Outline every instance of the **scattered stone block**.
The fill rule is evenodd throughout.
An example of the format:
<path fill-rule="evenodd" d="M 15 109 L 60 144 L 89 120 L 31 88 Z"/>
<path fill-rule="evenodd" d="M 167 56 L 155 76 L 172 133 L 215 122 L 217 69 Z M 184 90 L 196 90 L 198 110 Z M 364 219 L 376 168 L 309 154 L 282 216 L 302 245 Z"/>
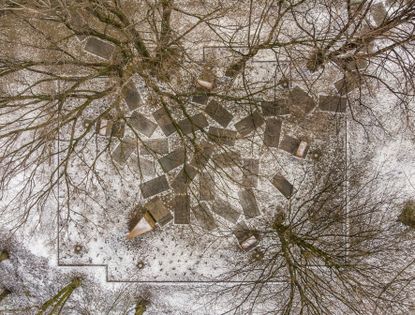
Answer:
<path fill-rule="evenodd" d="M 174 223 L 177 224 L 190 224 L 190 203 L 189 196 L 187 195 L 176 195 L 173 201 L 172 205 L 174 213 Z"/>
<path fill-rule="evenodd" d="M 315 106 L 315 103 L 312 97 L 305 91 L 299 87 L 296 87 L 290 91 L 289 94 L 288 105 L 299 109 L 306 114 L 307 114 L 313 110 Z"/>
<path fill-rule="evenodd" d="M 330 96 L 320 95 L 319 98 L 319 109 L 323 111 L 335 112 L 339 113 L 343 113 L 346 111 L 347 105 L 347 98 L 342 97 L 338 96 Z"/>
<path fill-rule="evenodd" d="M 119 143 L 116 147 L 111 154 L 113 160 L 120 165 L 123 166 L 130 156 L 134 151 L 135 150 L 137 150 L 137 146 L 135 142 L 131 140 L 123 140 L 119 142 Z"/>
<path fill-rule="evenodd" d="M 242 185 L 245 187 L 256 187 L 258 182 L 259 166 L 259 160 L 257 159 L 245 159 L 243 160 L 242 169 L 242 174 L 243 172 L 242 181 Z"/>
<path fill-rule="evenodd" d="M 123 138 L 125 133 L 125 122 L 123 121 L 118 120 L 113 123 L 111 130 L 109 135 L 112 137 Z"/>
<path fill-rule="evenodd" d="M 227 152 L 221 153 L 216 155 L 212 157 L 212 161 L 213 161 L 216 167 L 225 168 L 232 167 L 240 165 L 241 159 L 239 152 L 229 151 Z"/>
<path fill-rule="evenodd" d="M 233 118 L 232 114 L 216 101 L 211 99 L 205 109 L 205 112 L 213 119 L 217 122 L 223 127 L 226 128 Z"/>
<path fill-rule="evenodd" d="M 130 158 L 129 164 L 132 168 L 142 176 L 153 177 L 155 174 L 155 164 L 153 160 L 150 160 L 139 157 L 135 154 Z"/>
<path fill-rule="evenodd" d="M 161 226 L 165 226 L 168 223 L 173 219 L 173 217 L 170 211 L 164 204 L 160 197 L 154 197 L 154 198 L 145 204 L 144 203 L 144 208 L 150 213 L 155 222 Z"/>
<path fill-rule="evenodd" d="M 247 225 L 245 223 L 241 222 L 235 228 L 233 232 L 233 233 L 236 238 L 241 249 L 245 250 L 243 251 L 248 251 L 256 247 L 258 243 L 258 237 L 256 232 L 249 229 Z"/>
<path fill-rule="evenodd" d="M 213 230 L 218 227 L 217 226 L 213 216 L 209 210 L 207 205 L 204 203 L 200 203 L 199 205 L 193 208 L 192 209 L 193 215 L 194 213 L 196 219 L 200 225 L 204 228 L 209 231 Z"/>
<path fill-rule="evenodd" d="M 167 190 L 170 189 L 170 188 L 165 175 L 162 175 L 146 182 L 141 184 L 140 187 L 142 194 L 144 198 L 148 198 L 155 195 Z"/>
<path fill-rule="evenodd" d="M 214 188 L 215 186 L 213 174 L 210 174 L 206 172 L 204 172 L 200 174 L 199 179 L 199 198 L 202 200 L 213 200 L 215 196 L 214 192 Z"/>
<path fill-rule="evenodd" d="M 242 162 L 242 185 L 245 187 L 256 187 L 258 184 L 259 164 L 259 160 L 255 159 L 244 159 Z"/>
<path fill-rule="evenodd" d="M 96 128 L 96 132 L 101 135 L 109 137 L 123 138 L 125 133 L 125 122 L 120 120 L 115 121 L 108 119 L 102 118 L 97 121 Z"/>
<path fill-rule="evenodd" d="M 113 52 L 114 54 L 115 46 L 107 42 L 95 37 L 89 37 L 86 42 L 85 47 L 85 51 L 107 60 L 111 59 Z"/>
<path fill-rule="evenodd" d="M 201 88 L 209 91 L 213 89 L 215 86 L 216 76 L 213 70 L 209 67 L 205 67 L 199 78 L 196 81 L 198 88 Z"/>
<path fill-rule="evenodd" d="M 343 58 L 336 60 L 336 64 L 343 69 L 350 71 L 354 71 L 363 69 L 367 67 L 369 63 L 368 62 L 364 57 L 357 55 L 356 56 L 345 58 Z"/>
<path fill-rule="evenodd" d="M 350 73 L 345 73 L 345 77 L 339 80 L 334 83 L 336 89 L 340 95 L 345 95 L 351 92 L 361 86 L 363 82 L 362 78 L 360 77 L 358 73 L 354 72 Z"/>
<path fill-rule="evenodd" d="M 193 157 L 191 163 L 189 164 L 200 170 L 205 168 L 213 153 L 214 149 L 214 147 L 209 143 L 205 142 L 200 145 L 196 147 L 196 150 Z"/>
<path fill-rule="evenodd" d="M 164 172 L 168 172 L 181 165 L 185 163 L 186 156 L 186 152 L 184 148 L 178 148 L 167 155 L 163 157 L 158 160 Z"/>
<path fill-rule="evenodd" d="M 385 7 L 383 3 L 381 2 L 379 2 L 371 5 L 370 10 L 371 13 L 376 26 L 379 26 L 383 24 L 387 17 L 387 12 Z"/>
<path fill-rule="evenodd" d="M 204 128 L 208 126 L 208 121 L 207 121 L 205 116 L 201 113 L 200 113 L 188 118 L 187 118 L 178 122 L 178 125 L 182 133 L 185 134 L 193 133 Z"/>
<path fill-rule="evenodd" d="M 133 112 L 130 119 L 129 118 L 129 122 L 134 129 L 144 135 L 148 137 L 151 137 L 157 127 L 157 125 L 140 113 L 136 112 Z"/>
<path fill-rule="evenodd" d="M 140 154 L 150 156 L 156 154 L 165 155 L 169 153 L 169 148 L 168 139 L 166 138 L 163 138 L 159 139 L 151 139 L 143 141 L 140 145 Z"/>
<path fill-rule="evenodd" d="M 159 126 L 165 135 L 168 136 L 175 132 L 176 128 L 173 123 L 168 114 L 164 108 L 160 108 L 160 109 L 154 112 L 153 116 Z"/>
<path fill-rule="evenodd" d="M 264 124 L 265 121 L 263 117 L 256 111 L 255 112 L 250 115 L 249 115 L 241 120 L 235 124 L 235 127 L 241 136 L 245 136 L 252 132 Z"/>
<path fill-rule="evenodd" d="M 185 165 L 183 168 L 177 175 L 173 181 L 172 186 L 175 192 L 178 193 L 185 193 L 188 187 L 198 172 L 197 169 L 190 165 Z"/>
<path fill-rule="evenodd" d="M 309 147 L 307 142 L 299 140 L 287 135 L 285 135 L 280 145 L 280 149 L 281 149 L 298 157 L 303 158 L 306 156 Z"/>
<path fill-rule="evenodd" d="M 300 158 L 304 158 L 306 155 L 308 151 L 309 147 L 308 143 L 305 141 L 300 141 L 300 143 L 294 155 Z"/>
<path fill-rule="evenodd" d="M 268 116 L 275 116 L 286 115 L 290 114 L 288 104 L 286 99 L 278 99 L 274 101 L 262 101 L 261 104 L 262 112 L 263 116 L 267 117 Z"/>
<path fill-rule="evenodd" d="M 275 187 L 283 194 L 285 198 L 290 199 L 293 193 L 293 185 L 281 175 L 280 174 L 276 174 L 272 179 L 271 182 L 274 186 Z"/>
<path fill-rule="evenodd" d="M 129 163 L 130 167 L 131 167 L 142 176 L 144 176 L 153 177 L 156 173 L 156 169 L 154 161 L 148 160 L 141 157 L 139 157 L 135 154 L 131 156 Z"/>
<path fill-rule="evenodd" d="M 246 218 L 253 218 L 259 216 L 260 214 L 255 195 L 252 189 L 246 189 L 238 192 L 238 194 L 241 206 L 244 212 Z"/>
<path fill-rule="evenodd" d="M 140 104 L 141 98 L 139 93 L 133 81 L 131 80 L 123 87 L 122 92 L 124 99 L 128 106 L 131 111 L 132 111 L 138 108 Z"/>
<path fill-rule="evenodd" d="M 206 105 L 207 101 L 208 101 L 209 97 L 207 94 L 203 93 L 202 94 L 198 94 L 193 96 L 192 98 L 192 102 L 195 103 L 203 105 Z"/>
<path fill-rule="evenodd" d="M 213 205 L 211 209 L 213 212 L 222 217 L 228 221 L 232 223 L 236 223 L 240 217 L 240 213 L 235 209 L 226 201 L 219 198 L 215 200 Z"/>
<path fill-rule="evenodd" d="M 266 121 L 266 125 L 264 133 L 264 144 L 269 147 L 278 147 L 280 139 L 281 128 L 282 126 L 282 121 L 278 119 L 270 118 Z"/>
<path fill-rule="evenodd" d="M 70 15 L 70 23 L 72 27 L 75 31 L 76 33 L 81 32 L 87 29 L 88 26 L 85 20 L 85 19 L 78 10 L 71 10 Z M 86 35 L 80 35 L 76 34 L 76 38 L 77 37 L 79 41 L 83 41 L 88 36 Z"/>
<path fill-rule="evenodd" d="M 232 146 L 235 144 L 236 136 L 236 132 L 232 130 L 220 128 L 212 127 L 210 127 L 208 133 L 208 138 L 212 141 L 218 144 L 220 144 Z"/>

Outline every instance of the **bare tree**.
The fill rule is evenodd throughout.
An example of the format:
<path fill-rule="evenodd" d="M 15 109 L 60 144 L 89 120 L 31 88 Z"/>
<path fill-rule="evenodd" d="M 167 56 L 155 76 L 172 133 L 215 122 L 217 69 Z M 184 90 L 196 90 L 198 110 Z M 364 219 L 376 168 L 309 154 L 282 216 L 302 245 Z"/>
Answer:
<path fill-rule="evenodd" d="M 395 1 L 381 7 L 377 1 L 286 0 L 256 1 L 140 1 L 126 0 L 34 1 L 17 0 L 1 2 L 0 111 L 0 190 L 5 204 L 0 214 L 15 232 L 23 224 L 42 216 L 48 203 L 64 195 L 66 212 L 57 214 L 66 222 L 89 219 L 71 206 L 73 199 L 82 195 L 105 211 L 104 202 L 91 186 L 107 197 L 108 188 L 116 179 L 127 185 L 139 184 L 142 200 L 171 189 L 174 207 L 191 199 L 202 208 L 206 199 L 218 208 L 205 188 L 212 184 L 219 195 L 235 199 L 235 191 L 242 192 L 239 199 L 246 200 L 256 188 L 257 160 L 266 156 L 269 168 L 261 180 L 271 179 L 271 168 L 279 163 L 278 150 L 286 151 L 296 158 L 304 158 L 309 144 L 325 143 L 326 121 L 330 120 L 337 132 L 342 128 L 334 115 L 321 121 L 316 118 L 324 112 L 348 112 L 352 121 L 368 129 L 376 127 L 388 129 L 373 100 L 379 90 L 394 98 L 393 108 L 406 125 L 412 127 L 414 91 L 414 26 L 415 8 L 413 1 Z M 366 174 L 353 164 L 346 165 L 342 150 L 328 165 L 309 158 L 315 170 L 298 180 L 297 193 L 292 195 L 292 187 L 282 193 L 290 200 L 270 219 L 264 219 L 260 231 L 265 244 L 252 263 L 242 265 L 227 278 L 254 278 L 252 283 L 228 288 L 231 294 L 240 289 L 240 299 L 232 312 L 252 310 L 261 303 L 276 303 L 269 313 L 331 314 L 337 310 L 361 314 L 386 310 L 392 313 L 405 312 L 409 306 L 405 295 L 412 286 L 413 261 L 408 250 L 413 243 L 402 235 L 401 226 L 385 212 L 396 208 L 394 196 L 377 192 L 377 179 L 361 181 Z M 41 308 L 60 308 L 80 284 L 72 282 Z M 146 168 L 140 158 L 145 155 L 159 164 L 164 174 L 144 182 Z M 273 69 L 268 76 L 258 76 L 256 63 L 264 53 Z M 157 127 L 169 140 L 172 150 L 162 142 L 155 146 L 151 138 Z M 125 175 L 128 162 L 140 170 L 131 177 Z M 179 223 L 189 224 L 190 212 L 186 209 Z M 301 133 L 301 139 L 294 139 L 284 128 Z M 227 220 L 238 221 L 239 213 L 229 212 Z M 109 169 L 116 178 L 103 178 Z"/>
<path fill-rule="evenodd" d="M 64 287 L 54 296 L 44 303 L 42 305 L 38 313 L 39 315 L 44 314 L 61 314 L 62 310 L 64 307 L 66 302 L 70 297 L 75 289 L 81 285 L 82 281 L 78 278 L 74 278 L 71 282 Z"/>
<path fill-rule="evenodd" d="M 123 100 L 133 109 L 138 106 L 140 98 L 131 79 L 132 74 L 139 75 L 149 90 L 150 97 L 149 107 L 159 104 L 166 108 L 168 102 L 174 103 L 166 110 L 171 119 L 170 108 L 180 108 L 180 114 L 190 119 L 183 102 L 183 97 L 166 87 L 171 84 L 163 81 L 176 82 L 180 77 L 179 72 L 188 71 L 180 43 L 184 37 L 207 19 L 212 18 L 221 12 L 219 6 L 199 15 L 196 23 L 178 33 L 173 31 L 171 25 L 172 1 L 150 2 L 143 4 L 115 1 L 80 1 L 75 3 L 34 1 L 35 2 L 15 1 L 3 5 L 3 20 L 6 26 L 1 30 L 5 51 L 2 60 L 1 76 L 6 88 L 2 97 L 2 124 L 1 145 L 3 149 L 1 160 L 2 165 L 1 184 L 4 192 L 15 174 L 25 171 L 25 184 L 10 198 L 25 207 L 14 220 L 16 227 L 27 221 L 30 211 L 35 208 L 41 209 L 43 204 L 52 197 L 52 191 L 60 182 L 68 194 L 79 189 L 82 183 L 75 183 L 71 171 L 71 163 L 78 159 L 88 170 L 84 180 L 85 184 L 91 177 L 96 178 L 95 167 L 103 155 L 110 153 L 117 136 L 122 138 L 122 126 L 126 125 L 136 144 L 136 151 L 144 138 L 132 125 L 131 114 Z M 102 146 L 95 135 L 95 128 L 105 117 L 121 127 L 110 131 L 111 138 Z M 88 146 L 100 147 L 89 161 L 79 159 L 80 152 Z M 184 146 L 193 145 L 182 131 L 174 119 L 172 124 L 179 132 Z M 145 18 L 139 23 L 145 25 L 145 31 L 139 32 L 136 28 L 135 18 Z M 50 178 L 40 186 L 34 184 L 42 173 Z M 21 84 L 18 91 L 5 83 L 10 80 Z M 17 57 L 18 52 L 30 49 L 30 53 Z M 82 52 L 85 44 L 84 49 L 99 57 L 93 57 Z M 23 35 L 19 37 L 13 32 L 17 27 Z M 140 14 L 143 9 L 149 14 Z M 52 33 L 48 31 L 52 28 L 57 30 Z M 84 40 L 87 35 L 86 43 L 76 41 Z M 176 79 L 170 76 L 176 72 Z"/>
<path fill-rule="evenodd" d="M 332 166 L 324 167 L 324 172 L 313 178 L 314 184 L 298 190 L 284 206 L 275 205 L 274 216 L 268 218 L 259 231 L 262 245 L 254 252 L 249 260 L 243 260 L 235 271 L 226 275 L 226 279 L 242 281 L 242 283 L 225 285 L 214 290 L 216 294 L 223 295 L 232 300 L 232 305 L 224 314 L 254 313 L 269 314 L 331 314 L 338 311 L 357 314 L 384 313 L 406 314 L 413 308 L 413 302 L 409 292 L 413 291 L 415 262 L 410 250 L 413 246 L 413 240 L 403 226 L 397 222 L 401 197 L 397 191 L 382 188 L 381 182 L 387 179 L 377 174 L 368 177 L 367 169 L 356 163 L 345 166 L 337 156 L 332 161 Z"/>

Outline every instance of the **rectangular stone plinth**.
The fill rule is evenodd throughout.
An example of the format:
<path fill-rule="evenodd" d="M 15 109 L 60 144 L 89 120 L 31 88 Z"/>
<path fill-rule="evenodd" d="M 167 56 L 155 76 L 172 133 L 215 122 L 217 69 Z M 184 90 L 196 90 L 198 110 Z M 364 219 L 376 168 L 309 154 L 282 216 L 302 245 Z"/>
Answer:
<path fill-rule="evenodd" d="M 265 145 L 269 147 L 278 147 L 279 145 L 281 129 L 282 125 L 282 121 L 278 119 L 272 118 L 271 118 L 267 120 L 265 129 L 264 134 L 264 145 Z"/>
<path fill-rule="evenodd" d="M 169 189 L 170 188 L 165 175 L 164 175 L 157 177 L 142 184 L 140 186 L 141 191 L 144 198 L 148 198 L 152 196 L 156 195 Z"/>
<path fill-rule="evenodd" d="M 261 126 L 262 126 L 265 121 L 263 117 L 256 111 L 250 115 L 247 116 L 235 124 L 235 127 L 241 136 L 245 136 L 249 134 Z"/>
<path fill-rule="evenodd" d="M 177 167 L 185 163 L 186 153 L 185 149 L 183 148 L 178 148 L 165 156 L 159 159 L 158 161 L 162 168 L 164 172 L 168 172 Z"/>

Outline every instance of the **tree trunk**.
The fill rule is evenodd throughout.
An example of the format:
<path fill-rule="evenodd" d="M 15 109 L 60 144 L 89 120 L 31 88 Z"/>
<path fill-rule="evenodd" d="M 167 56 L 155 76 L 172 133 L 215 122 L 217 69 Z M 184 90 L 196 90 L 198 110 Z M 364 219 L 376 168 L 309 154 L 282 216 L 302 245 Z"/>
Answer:
<path fill-rule="evenodd" d="M 8 251 L 4 250 L 3 250 L 1 251 L 0 252 L 0 262 L 4 261 L 5 260 L 9 259 L 9 255 Z"/>
<path fill-rule="evenodd" d="M 145 313 L 146 309 L 146 307 L 144 302 L 140 302 L 136 304 L 135 313 L 135 315 L 143 315 Z"/>
<path fill-rule="evenodd" d="M 51 314 L 59 314 L 67 301 L 75 289 L 81 285 L 82 280 L 79 278 L 74 278 L 70 283 L 60 290 L 57 294 L 47 301 L 41 306 L 39 311 L 36 315 Z"/>
<path fill-rule="evenodd" d="M 10 294 L 12 294 L 10 293 L 12 292 L 7 289 L 2 289 L 0 292 L 1 292 L 0 295 L 0 302 Z"/>

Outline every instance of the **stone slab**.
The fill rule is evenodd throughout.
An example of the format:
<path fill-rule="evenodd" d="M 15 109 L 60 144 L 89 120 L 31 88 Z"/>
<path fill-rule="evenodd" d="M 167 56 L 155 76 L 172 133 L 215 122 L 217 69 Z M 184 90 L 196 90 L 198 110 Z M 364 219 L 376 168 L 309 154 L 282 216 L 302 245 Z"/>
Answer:
<path fill-rule="evenodd" d="M 237 210 L 232 207 L 230 203 L 222 199 L 217 198 L 214 202 L 213 206 L 211 208 L 212 211 L 223 218 L 232 223 L 236 223 L 241 215 Z"/>
<path fill-rule="evenodd" d="M 315 105 L 315 103 L 312 97 L 305 91 L 299 87 L 296 87 L 289 92 L 288 105 L 299 109 L 305 113 L 306 114 L 310 112 L 314 109 Z"/>
<path fill-rule="evenodd" d="M 178 122 L 178 125 L 182 133 L 185 134 L 193 133 L 197 131 L 205 128 L 208 126 L 208 122 L 205 116 L 201 113 L 200 113 L 188 118 L 184 119 Z"/>
<path fill-rule="evenodd" d="M 279 145 L 281 129 L 282 125 L 282 121 L 278 119 L 273 118 L 269 118 L 266 122 L 266 124 L 264 134 L 264 145 L 268 146 L 269 147 L 278 147 Z"/>
<path fill-rule="evenodd" d="M 107 60 L 109 60 L 114 52 L 115 48 L 116 47 L 108 42 L 107 42 L 95 37 L 89 37 L 86 42 L 84 49 L 88 52 L 95 55 Z"/>
<path fill-rule="evenodd" d="M 178 148 L 165 156 L 159 159 L 158 161 L 164 172 L 168 172 L 181 165 L 185 163 L 186 156 L 186 152 L 184 148 Z"/>
<path fill-rule="evenodd" d="M 212 157 L 212 161 L 213 161 L 216 167 L 224 168 L 233 167 L 240 165 L 241 161 L 240 153 L 232 151 L 227 151 L 229 152 L 224 152 L 216 155 Z"/>
<path fill-rule="evenodd" d="M 122 92 L 124 99 L 128 106 L 131 111 L 132 111 L 138 108 L 140 104 L 141 100 L 141 98 L 139 93 L 133 81 L 130 80 L 127 84 L 123 87 Z"/>
<path fill-rule="evenodd" d="M 238 132 L 241 136 L 245 136 L 249 134 L 264 124 L 265 121 L 263 117 L 256 111 L 250 115 L 247 116 L 235 124 L 235 127 Z"/>
<path fill-rule="evenodd" d="M 365 57 L 358 55 L 355 56 L 346 58 L 340 58 L 335 61 L 337 65 L 343 69 L 350 71 L 354 71 L 366 68 L 368 66 L 369 62 L 365 58 Z"/>
<path fill-rule="evenodd" d="M 175 178 L 172 183 L 173 190 L 177 193 L 184 193 L 186 192 L 188 187 L 198 172 L 196 168 L 195 168 L 190 165 L 185 165 Z"/>
<path fill-rule="evenodd" d="M 276 174 L 272 179 L 271 182 L 274 186 L 275 187 L 283 194 L 285 198 L 290 199 L 293 193 L 293 185 L 281 175 L 280 174 Z"/>
<path fill-rule="evenodd" d="M 157 127 L 157 124 L 156 124 L 150 120 L 140 113 L 137 112 L 133 112 L 130 119 L 129 118 L 129 122 L 134 129 L 144 135 L 148 137 L 151 137 Z"/>
<path fill-rule="evenodd" d="M 169 189 L 171 189 L 170 188 L 165 175 L 164 175 L 157 177 L 144 183 L 140 184 L 140 188 L 143 196 L 144 198 L 148 198 L 152 196 L 156 195 Z"/>
<path fill-rule="evenodd" d="M 177 224 L 190 224 L 190 200 L 188 195 L 176 195 L 172 203 L 172 205 L 174 213 L 174 223 Z"/>
<path fill-rule="evenodd" d="M 289 153 L 294 154 L 295 154 L 301 141 L 292 137 L 288 135 L 285 135 L 279 147 L 281 149 Z"/>
<path fill-rule="evenodd" d="M 140 158 L 135 154 L 131 156 L 129 163 L 130 166 L 141 176 L 153 177 L 156 173 L 155 168 L 155 164 L 154 160 L 150 160 L 140 157 Z"/>
<path fill-rule="evenodd" d="M 261 103 L 262 113 L 264 117 L 273 116 L 285 115 L 290 114 L 288 104 L 286 99 L 278 99 L 274 101 L 262 101 Z"/>
<path fill-rule="evenodd" d="M 209 231 L 213 230 L 218 227 L 217 226 L 215 220 L 208 207 L 205 203 L 201 203 L 195 207 L 192 208 L 192 211 L 195 216 L 196 219 L 200 225 L 202 227 Z"/>
<path fill-rule="evenodd" d="M 382 25 L 387 17 L 387 11 L 383 3 L 379 2 L 371 5 L 370 10 L 371 13 L 376 26 L 378 26 Z"/>
<path fill-rule="evenodd" d="M 252 189 L 246 189 L 238 192 L 239 200 L 242 208 L 244 212 L 246 218 L 253 218 L 259 216 L 260 214 L 255 195 Z"/>
<path fill-rule="evenodd" d="M 156 154 L 165 155 L 169 153 L 169 146 L 168 139 L 166 138 L 162 138 L 160 139 L 153 139 L 145 140 L 140 143 L 140 154 L 143 155 L 150 156 Z"/>
<path fill-rule="evenodd" d="M 257 159 L 244 159 L 242 162 L 242 174 L 243 172 L 242 181 L 242 185 L 245 187 L 256 187 L 258 182 L 259 166 L 259 160 Z"/>
<path fill-rule="evenodd" d="M 130 156 L 137 148 L 136 144 L 132 141 L 121 141 L 120 142 L 112 152 L 111 155 L 113 160 L 119 164 L 124 165 Z"/>
<path fill-rule="evenodd" d="M 113 124 L 110 132 L 110 136 L 119 138 L 123 138 L 125 133 L 125 122 L 120 120 L 113 122 Z"/>
<path fill-rule="evenodd" d="M 159 196 L 155 197 L 145 204 L 144 203 L 144 208 L 149 211 L 151 215 L 157 223 L 161 226 L 163 226 L 170 222 L 173 218 L 173 217 L 170 211 L 165 205 Z"/>
<path fill-rule="evenodd" d="M 202 93 L 200 94 L 199 94 L 192 96 L 192 102 L 195 103 L 199 104 L 204 105 L 207 103 L 209 98 L 207 94 Z"/>
<path fill-rule="evenodd" d="M 215 197 L 214 186 L 215 188 L 214 178 L 214 174 L 206 173 L 208 172 L 204 172 L 200 174 L 199 179 L 199 198 L 202 200 L 213 200 Z"/>
<path fill-rule="evenodd" d="M 345 95 L 351 92 L 361 86 L 363 82 L 361 78 L 360 78 L 358 74 L 353 72 L 354 73 L 347 73 L 343 78 L 339 80 L 334 83 L 336 89 L 340 95 Z"/>
<path fill-rule="evenodd" d="M 247 226 L 244 222 L 239 222 L 235 227 L 233 231 L 233 233 L 236 238 L 238 242 L 240 247 L 245 251 L 248 251 L 252 249 L 257 246 L 258 242 L 258 239 L 256 233 Z"/>
<path fill-rule="evenodd" d="M 125 122 L 121 120 L 118 120 L 114 121 L 110 119 L 106 119 L 102 118 L 97 121 L 96 128 L 96 132 L 102 135 L 104 135 L 110 137 L 123 138 L 125 133 Z"/>
<path fill-rule="evenodd" d="M 205 112 L 214 120 L 219 123 L 222 127 L 226 128 L 233 118 L 232 114 L 216 101 L 211 99 L 205 109 Z"/>
<path fill-rule="evenodd" d="M 209 161 L 214 151 L 214 149 L 213 145 L 207 142 L 203 142 L 203 143 L 197 146 L 196 147 L 194 155 L 190 164 L 191 165 L 196 168 L 200 170 L 205 168 Z"/>
<path fill-rule="evenodd" d="M 88 26 L 83 15 L 78 11 L 80 10 L 70 10 L 70 21 L 71 25 L 76 33 L 81 32 L 82 32 L 87 29 Z M 76 38 L 77 37 L 79 41 L 83 41 L 88 36 L 84 35 L 76 34 Z"/>
<path fill-rule="evenodd" d="M 165 110 L 164 108 L 160 108 L 160 109 L 154 112 L 153 116 L 159 126 L 165 135 L 168 136 L 175 132 L 176 128 L 170 118 L 168 114 Z"/>
<path fill-rule="evenodd" d="M 233 146 L 235 143 L 237 133 L 235 131 L 227 129 L 212 127 L 210 127 L 208 133 L 208 139 L 218 144 Z"/>
<path fill-rule="evenodd" d="M 342 97 L 338 96 L 332 96 L 320 95 L 319 98 L 319 109 L 323 111 L 335 112 L 339 113 L 343 113 L 346 111 L 347 105 L 347 98 Z"/>

